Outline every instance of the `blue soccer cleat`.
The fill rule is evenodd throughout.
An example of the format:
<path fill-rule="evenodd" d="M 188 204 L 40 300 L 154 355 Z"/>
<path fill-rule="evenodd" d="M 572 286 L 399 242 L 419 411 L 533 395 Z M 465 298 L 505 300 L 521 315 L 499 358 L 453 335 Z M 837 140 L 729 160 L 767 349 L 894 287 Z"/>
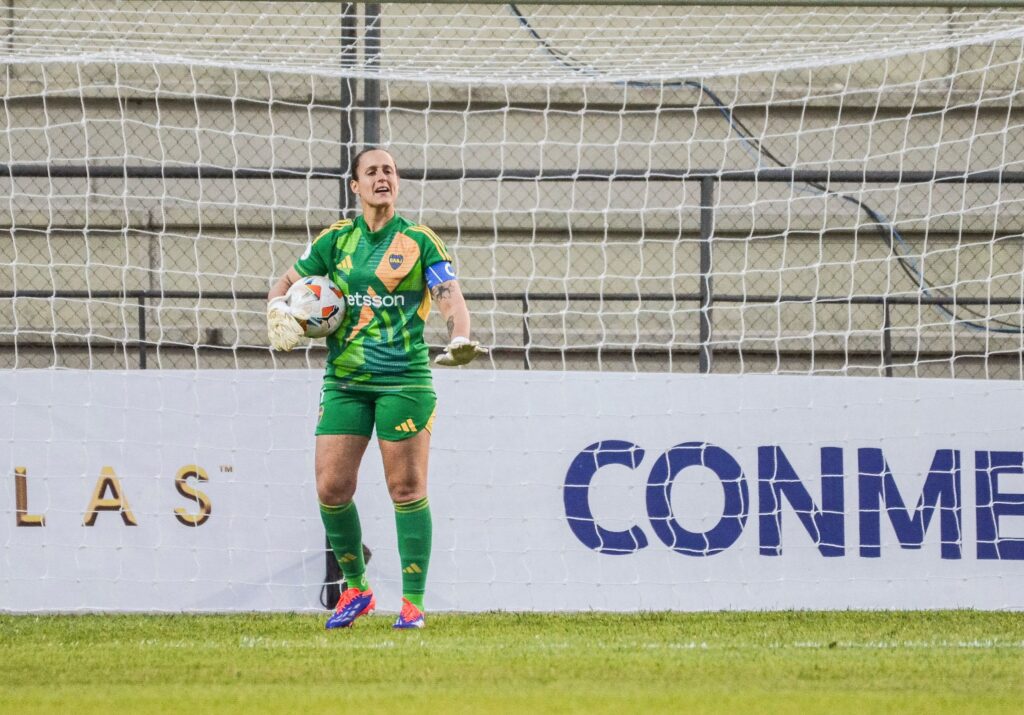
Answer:
<path fill-rule="evenodd" d="M 397 619 L 393 625 L 393 629 L 420 629 L 425 627 L 425 620 L 423 612 L 416 606 L 403 597 L 401 611 Z"/>
<path fill-rule="evenodd" d="M 348 588 L 340 596 L 335 612 L 327 621 L 325 625 L 327 629 L 350 627 L 358 617 L 372 613 L 375 608 L 376 600 L 372 590 L 361 591 L 357 588 Z"/>

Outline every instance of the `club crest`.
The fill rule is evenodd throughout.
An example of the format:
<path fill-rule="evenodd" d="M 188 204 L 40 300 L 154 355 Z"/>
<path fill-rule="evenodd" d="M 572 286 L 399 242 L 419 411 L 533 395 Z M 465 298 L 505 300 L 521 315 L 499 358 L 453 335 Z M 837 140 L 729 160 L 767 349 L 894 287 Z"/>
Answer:
<path fill-rule="evenodd" d="M 399 232 L 395 236 L 391 243 L 384 251 L 374 273 L 389 293 L 394 292 L 402 281 L 418 263 L 421 254 L 419 245 L 412 239 Z"/>

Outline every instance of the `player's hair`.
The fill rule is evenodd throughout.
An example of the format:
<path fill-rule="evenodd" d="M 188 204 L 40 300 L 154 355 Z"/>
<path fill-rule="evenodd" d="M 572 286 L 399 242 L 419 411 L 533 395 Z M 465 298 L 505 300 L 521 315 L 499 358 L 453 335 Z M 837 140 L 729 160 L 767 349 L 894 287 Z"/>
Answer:
<path fill-rule="evenodd" d="M 362 157 L 366 154 L 373 151 L 383 151 L 387 153 L 394 158 L 388 150 L 382 147 L 374 146 L 367 146 L 356 154 L 351 161 L 349 173 L 349 179 L 353 180 L 357 179 L 357 171 Z M 396 172 L 397 170 L 397 162 L 396 164 Z"/>

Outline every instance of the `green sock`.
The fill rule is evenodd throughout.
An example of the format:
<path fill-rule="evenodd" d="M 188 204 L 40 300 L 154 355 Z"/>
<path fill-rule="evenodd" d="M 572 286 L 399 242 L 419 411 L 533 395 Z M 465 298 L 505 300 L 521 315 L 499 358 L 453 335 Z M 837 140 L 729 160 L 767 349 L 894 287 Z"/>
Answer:
<path fill-rule="evenodd" d="M 422 610 L 432 539 L 432 522 L 428 499 L 424 498 L 416 501 L 394 504 L 399 553 L 402 570 L 402 596 Z"/>
<path fill-rule="evenodd" d="M 357 510 L 353 501 L 335 506 L 320 504 L 320 512 L 329 542 L 350 588 L 354 587 L 366 591 L 369 587 L 366 577 L 361 537 L 361 526 Z"/>

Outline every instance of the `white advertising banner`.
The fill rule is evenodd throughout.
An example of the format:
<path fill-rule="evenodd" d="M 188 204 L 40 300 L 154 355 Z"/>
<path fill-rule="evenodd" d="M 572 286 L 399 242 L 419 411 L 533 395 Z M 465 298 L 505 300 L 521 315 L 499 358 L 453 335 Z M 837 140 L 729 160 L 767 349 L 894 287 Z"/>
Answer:
<path fill-rule="evenodd" d="M 631 610 L 921 608 L 1024 609 L 1024 385 L 1014 382 L 902 379 L 435 370 L 439 406 L 431 453 L 429 491 L 434 527 L 427 610 Z M 319 371 L 20 371 L 0 374 L 0 611 L 95 610 L 156 611 L 318 610 L 325 571 L 324 537 L 313 481 L 313 435 L 320 382 Z M 373 557 L 367 571 L 382 610 L 398 610 L 401 583 L 393 514 L 376 449 L 372 445 L 362 466 L 356 499 Z"/>

